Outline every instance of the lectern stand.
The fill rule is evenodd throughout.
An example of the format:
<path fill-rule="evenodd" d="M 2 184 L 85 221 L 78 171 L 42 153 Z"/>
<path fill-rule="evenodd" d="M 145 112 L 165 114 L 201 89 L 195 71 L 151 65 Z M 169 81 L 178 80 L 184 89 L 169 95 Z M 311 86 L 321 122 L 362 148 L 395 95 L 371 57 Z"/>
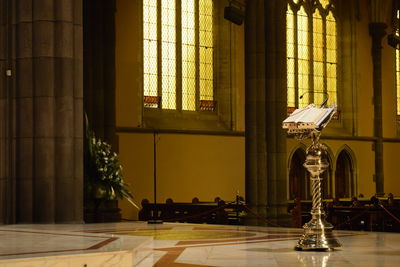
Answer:
<path fill-rule="evenodd" d="M 290 117 L 284 121 L 283 128 L 287 128 L 289 134 L 294 134 L 297 139 L 311 138 L 312 143 L 307 149 L 306 161 L 303 165 L 311 175 L 312 187 L 312 206 L 311 213 L 312 217 L 310 221 L 303 226 L 304 232 L 302 236 L 295 247 L 296 250 L 316 250 L 329 251 L 341 246 L 332 233 L 333 226 L 325 220 L 325 213 L 322 204 L 322 194 L 321 185 L 322 179 L 320 176 L 328 167 L 326 147 L 319 142 L 321 131 L 328 123 L 332 117 L 336 109 L 327 110 L 328 113 L 325 120 L 316 125 L 313 125 L 313 119 L 308 120 L 306 124 L 300 120 L 291 121 Z"/>

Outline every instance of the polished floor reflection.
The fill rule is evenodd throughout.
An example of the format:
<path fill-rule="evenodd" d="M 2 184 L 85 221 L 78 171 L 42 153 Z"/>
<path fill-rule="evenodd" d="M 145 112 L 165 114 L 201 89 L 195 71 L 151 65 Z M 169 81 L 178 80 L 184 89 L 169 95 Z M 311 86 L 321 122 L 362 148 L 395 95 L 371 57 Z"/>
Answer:
<path fill-rule="evenodd" d="M 336 231 L 334 233 L 343 246 L 341 249 L 330 252 L 294 251 L 294 247 L 302 233 L 301 229 L 254 227 L 183 224 L 171 224 L 149 225 L 143 222 L 92 224 L 72 225 L 9 225 L 0 227 L 0 266 L 86 266 L 133 266 L 142 267 L 155 266 L 159 267 L 168 266 L 184 267 L 197 266 L 308 266 L 318 267 L 345 266 L 400 266 L 400 234 L 392 233 L 383 233 Z"/>

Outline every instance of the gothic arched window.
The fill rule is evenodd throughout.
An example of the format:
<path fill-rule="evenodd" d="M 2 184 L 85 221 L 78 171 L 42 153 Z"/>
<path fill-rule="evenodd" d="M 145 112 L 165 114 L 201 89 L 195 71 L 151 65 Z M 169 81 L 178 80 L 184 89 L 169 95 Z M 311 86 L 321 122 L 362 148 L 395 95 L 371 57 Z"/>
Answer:
<path fill-rule="evenodd" d="M 144 107 L 168 110 L 199 111 L 214 111 L 215 106 L 214 99 L 214 65 L 213 4 L 213 0 L 187 0 L 183 1 L 173 0 L 143 0 L 143 7 L 143 85 Z"/>
<path fill-rule="evenodd" d="M 350 155 L 346 150 L 342 150 L 339 155 L 336 162 L 335 183 L 335 193 L 336 197 L 343 198 L 349 198 L 353 196 L 355 192 L 354 193 L 353 168 L 352 159 Z"/>
<path fill-rule="evenodd" d="M 293 199 L 310 200 L 312 197 L 312 187 L 309 173 L 303 165 L 306 159 L 306 154 L 304 150 L 298 148 L 293 154 L 291 158 L 289 170 L 289 199 Z M 332 198 L 332 189 L 331 182 L 332 170 L 331 161 L 329 157 L 326 160 L 328 161 L 329 165 L 328 169 L 324 171 L 321 175 L 322 181 L 321 188 L 322 186 L 322 195 L 324 199 Z"/>
<path fill-rule="evenodd" d="M 310 184 L 309 175 L 303 165 L 306 158 L 305 151 L 299 148 L 293 154 L 290 162 L 289 179 L 289 199 L 295 199 L 307 200 L 311 199 Z"/>
<path fill-rule="evenodd" d="M 331 1 L 327 0 L 288 0 L 286 17 L 287 55 L 287 100 L 288 112 L 292 112 L 296 107 L 303 107 L 311 103 L 322 104 L 325 99 L 329 95 L 328 105 L 337 102 L 337 29 L 337 23 L 335 15 L 335 7 Z"/>
<path fill-rule="evenodd" d="M 396 74 L 396 97 L 397 101 L 396 102 L 397 106 L 396 113 L 396 117 L 397 121 L 400 121 L 400 51 L 399 49 L 395 49 L 395 53 L 396 61 L 395 63 L 396 69 L 395 68 Z M 400 19 L 400 12 L 398 9 L 396 12 L 396 20 L 398 24 Z M 396 32 L 397 37 L 399 37 L 400 35 L 399 29 L 397 29 Z"/>
<path fill-rule="evenodd" d="M 330 157 L 327 155 L 328 167 L 320 176 L 322 179 L 322 185 L 321 183 L 322 189 L 322 195 L 323 199 L 331 199 L 332 197 L 332 166 Z"/>

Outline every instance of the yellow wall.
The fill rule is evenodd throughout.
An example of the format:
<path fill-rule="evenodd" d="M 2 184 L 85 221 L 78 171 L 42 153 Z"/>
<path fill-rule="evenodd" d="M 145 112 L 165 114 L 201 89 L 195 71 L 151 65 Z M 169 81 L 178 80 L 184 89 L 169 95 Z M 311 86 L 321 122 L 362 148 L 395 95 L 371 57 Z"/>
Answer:
<path fill-rule="evenodd" d="M 383 116 L 383 136 L 389 138 L 395 138 L 397 135 L 397 128 L 398 126 L 396 120 L 396 100 L 395 67 L 395 49 L 387 44 L 387 40 L 386 37 L 383 41 L 382 58 L 383 63 L 382 66 L 383 79 L 382 80 L 382 88 L 383 110 L 382 109 Z"/>
<path fill-rule="evenodd" d="M 374 112 L 373 97 L 373 69 L 371 52 L 372 40 L 370 35 L 368 26 L 369 22 L 367 4 L 361 4 L 359 18 L 355 24 L 355 36 L 354 43 L 356 74 L 353 78 L 355 79 L 356 91 L 355 95 L 357 106 L 356 123 L 359 136 L 373 136 L 373 116 Z M 395 116 L 396 114 L 396 100 L 395 77 L 395 49 L 387 44 L 387 35 L 382 40 L 382 82 L 383 130 L 383 137 L 393 138 L 397 136 L 397 128 Z M 388 34 L 392 32 L 389 26 L 386 30 Z"/>
<path fill-rule="evenodd" d="M 387 193 L 391 192 L 396 196 L 400 196 L 400 182 L 399 184 L 400 176 L 400 165 L 399 161 L 400 143 L 384 143 L 384 172 L 385 176 L 384 177 L 384 191 Z"/>
<path fill-rule="evenodd" d="M 122 0 L 117 0 L 116 23 L 116 108 L 116 122 L 117 126 L 132 127 L 140 127 L 142 120 L 142 95 L 141 91 L 142 85 L 142 75 L 143 71 L 142 62 L 142 39 L 141 14 L 139 11 L 141 6 L 140 1 Z"/>
<path fill-rule="evenodd" d="M 372 82 L 373 72 L 371 50 L 372 40 L 368 31 L 368 15 L 366 5 L 360 5 L 361 9 L 360 19 L 357 23 L 357 32 L 355 41 L 357 54 L 356 62 L 357 70 L 356 82 L 357 86 L 358 112 L 357 116 L 358 120 L 357 124 L 359 130 L 358 134 L 361 136 L 373 137 L 373 131 L 374 116 L 373 107 L 373 87 Z M 395 50 L 387 44 L 387 36 L 382 39 L 382 103 L 383 133 L 383 138 L 397 138 L 397 129 L 399 126 L 396 120 L 396 99 L 395 76 Z M 384 191 L 387 193 L 391 192 L 400 196 L 400 187 L 397 182 L 397 175 L 400 171 L 400 164 L 398 164 L 397 155 L 400 147 L 399 143 L 384 142 Z M 371 183 L 371 178 L 374 173 L 374 155 L 373 150 L 371 154 L 372 143 L 367 142 L 368 146 L 364 149 L 357 152 L 357 159 L 360 176 L 358 186 L 358 191 L 363 193 L 368 196 L 375 192 L 375 183 Z M 389 26 L 385 32 L 391 33 Z M 365 179 L 364 181 L 361 172 L 365 174 Z M 363 192 L 371 192 L 371 194 L 366 194 Z"/>
<path fill-rule="evenodd" d="M 149 200 L 153 200 L 152 196 L 153 186 L 153 153 L 152 149 L 153 143 L 153 139 L 152 135 L 134 133 L 136 134 L 119 134 L 119 155 L 120 161 L 124 169 L 122 172 L 125 180 L 130 186 L 131 191 L 134 197 L 134 202 L 140 206 L 140 203 L 143 198 L 148 198 Z M 118 203 L 122 211 L 122 217 L 128 219 L 137 219 L 137 210 L 125 200 Z"/>
<path fill-rule="evenodd" d="M 368 29 L 368 20 L 367 11 L 365 5 L 361 5 L 361 11 L 360 20 L 356 20 L 355 33 L 355 37 L 354 41 L 355 45 L 354 50 L 356 56 L 355 60 L 356 68 L 356 76 L 352 78 L 355 79 L 356 89 L 355 95 L 357 106 L 357 114 L 355 114 L 358 136 L 373 136 L 373 115 L 374 111 L 373 100 L 372 73 L 371 40 Z"/>
<path fill-rule="evenodd" d="M 157 142 L 157 203 L 164 203 L 167 198 L 172 198 L 176 202 L 191 202 L 193 197 L 197 197 L 202 201 L 212 201 L 218 196 L 225 200 L 234 200 L 237 190 L 243 197 L 244 193 L 244 137 L 178 134 L 158 134 L 156 138 Z M 154 178 L 153 171 L 153 134 L 145 133 L 119 133 L 120 151 L 119 157 L 124 168 L 123 173 L 125 179 L 131 186 L 135 201 L 138 205 L 144 197 L 154 202 L 153 185 Z M 136 219 L 137 213 L 127 201 L 123 201 L 120 205 L 124 218 Z"/>
<path fill-rule="evenodd" d="M 355 119 L 357 120 L 358 132 L 358 136 L 373 136 L 374 123 L 373 86 L 373 69 L 371 51 L 372 41 L 368 27 L 369 22 L 368 15 L 367 5 L 360 5 L 360 19 L 356 21 L 355 34 L 355 50 L 356 54 L 355 62 L 357 75 L 354 77 L 356 86 L 357 112 Z M 395 49 L 387 44 L 387 36 L 385 36 L 382 41 L 382 100 L 383 136 L 387 138 L 393 138 L 397 137 L 396 109 L 395 67 Z M 388 34 L 392 32 L 389 26 L 386 30 Z"/>

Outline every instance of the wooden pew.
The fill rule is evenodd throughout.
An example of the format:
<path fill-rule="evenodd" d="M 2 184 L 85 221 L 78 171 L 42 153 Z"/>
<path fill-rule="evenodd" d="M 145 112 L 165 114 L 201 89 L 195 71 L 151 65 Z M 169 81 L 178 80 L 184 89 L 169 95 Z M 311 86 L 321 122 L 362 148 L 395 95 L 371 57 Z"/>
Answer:
<path fill-rule="evenodd" d="M 151 203 L 147 200 L 142 200 L 142 208 L 139 213 L 139 220 L 147 221 L 153 219 L 158 219 L 167 222 L 178 222 L 197 223 L 220 224 L 243 224 L 243 213 L 245 210 L 244 206 L 234 202 L 226 204 L 222 199 L 217 202 L 204 202 L 196 201 L 193 203 L 174 203 L 171 199 L 163 203 L 156 203 L 158 204 Z"/>
<path fill-rule="evenodd" d="M 400 219 L 400 199 L 376 198 L 372 199 L 355 200 L 357 201 L 351 200 L 331 201 L 333 200 L 324 201 L 325 210 L 328 222 L 332 223 L 335 229 L 345 230 L 368 231 L 377 231 L 400 232 L 400 222 L 393 217 Z M 288 211 L 293 215 L 293 227 L 300 227 L 310 220 L 311 201 L 298 201 L 295 203 L 288 203 Z"/>

